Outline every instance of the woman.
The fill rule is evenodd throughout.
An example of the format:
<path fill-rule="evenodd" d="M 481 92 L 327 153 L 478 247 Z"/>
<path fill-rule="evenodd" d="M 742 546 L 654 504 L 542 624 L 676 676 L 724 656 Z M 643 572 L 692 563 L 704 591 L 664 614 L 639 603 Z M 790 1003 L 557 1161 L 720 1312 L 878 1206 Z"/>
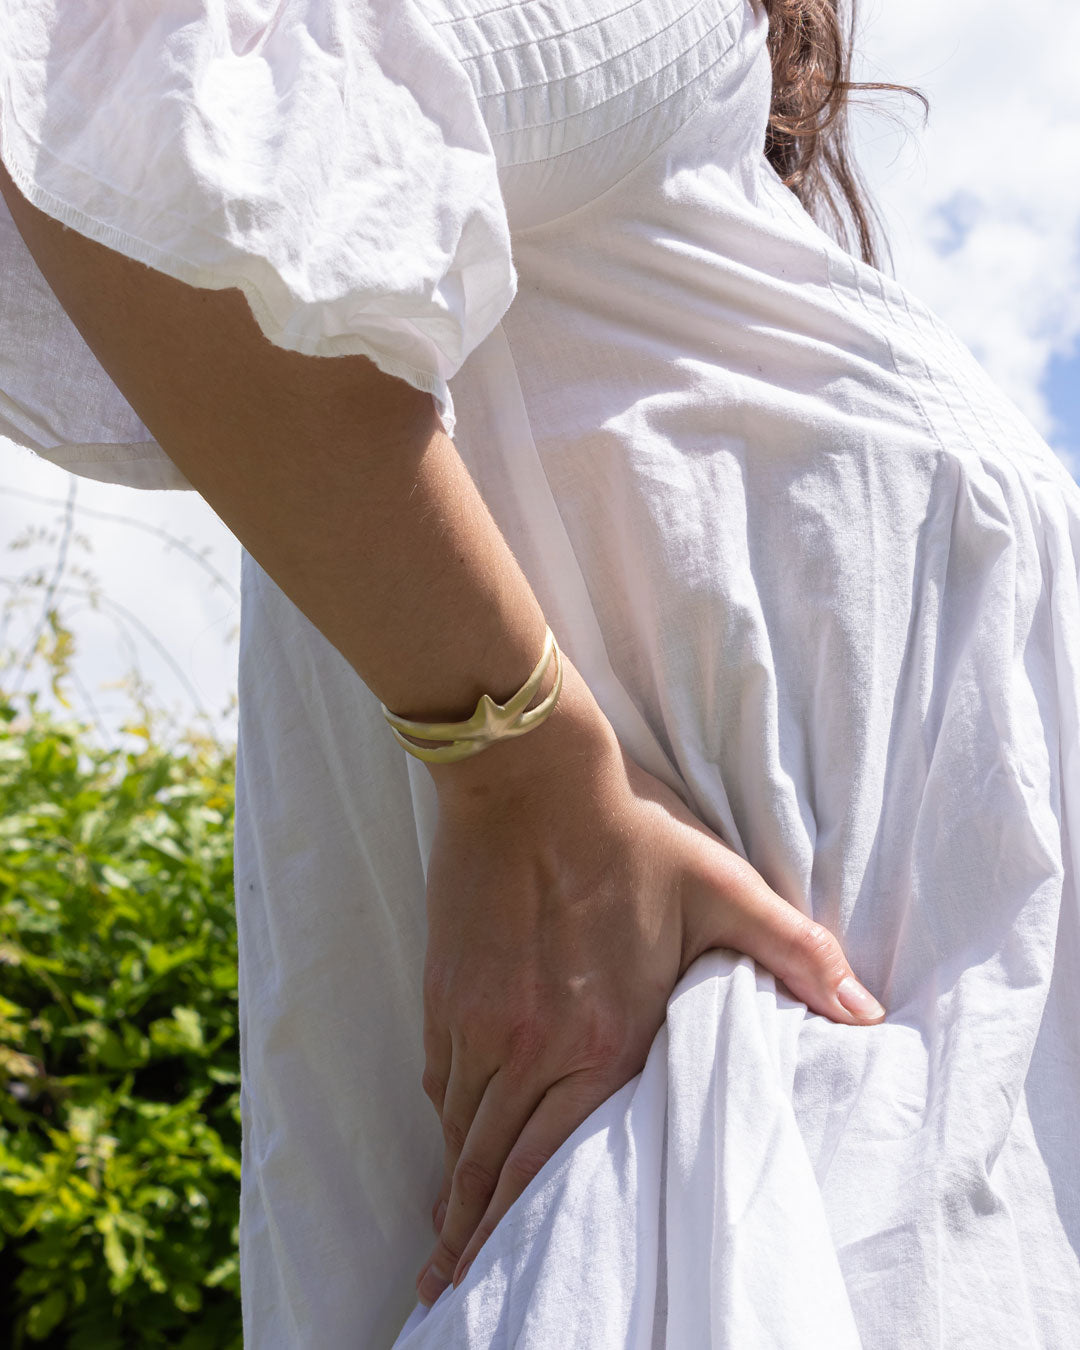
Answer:
<path fill-rule="evenodd" d="M 199 490 L 244 543 L 237 852 L 244 1144 L 240 1242 L 246 1343 L 252 1347 L 459 1346 L 1065 1346 L 1080 1327 L 1080 1197 L 1071 1132 L 1080 1086 L 1076 878 L 1080 492 L 1051 452 L 929 310 L 817 228 L 806 210 L 831 163 L 866 230 L 836 137 L 806 143 L 784 132 L 842 97 L 846 57 L 828 0 L 489 1 L 179 0 L 156 6 L 0 0 L 0 157 L 3 161 L 6 434 L 84 473 Z M 494 739 L 451 741 L 475 710 Z"/>

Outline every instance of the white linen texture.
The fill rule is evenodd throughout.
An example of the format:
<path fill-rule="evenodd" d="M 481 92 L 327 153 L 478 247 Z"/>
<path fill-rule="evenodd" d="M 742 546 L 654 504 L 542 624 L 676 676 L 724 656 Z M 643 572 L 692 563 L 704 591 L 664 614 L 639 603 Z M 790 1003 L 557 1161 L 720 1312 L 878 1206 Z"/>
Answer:
<path fill-rule="evenodd" d="M 243 1124 L 240 1247 L 245 1343 L 253 1350 L 477 1350 L 491 1346 L 596 1350 L 1071 1350 L 1080 1337 L 1080 856 L 1080 487 L 947 327 L 901 285 L 849 255 L 814 224 L 762 155 L 772 79 L 760 0 L 166 0 L 0 0 L 0 156 L 31 201 L 78 231 L 196 287 L 241 287 L 269 340 L 312 355 L 362 354 L 429 394 L 568 655 L 582 673 L 630 756 L 669 785 L 784 897 L 837 935 L 856 974 L 889 1010 L 883 1025 L 851 1028 L 810 1013 L 746 955 L 708 952 L 682 978 L 643 1072 L 600 1107 L 533 1180 L 457 1288 L 426 1310 L 414 1304 L 442 1162 L 440 1125 L 420 1088 L 425 879 L 437 804 L 428 771 L 394 742 L 371 690 L 248 556 L 244 556 L 236 858 Z M 185 486 L 54 301 L 5 213 L 0 213 L 0 437 L 91 476 L 146 486 Z"/>

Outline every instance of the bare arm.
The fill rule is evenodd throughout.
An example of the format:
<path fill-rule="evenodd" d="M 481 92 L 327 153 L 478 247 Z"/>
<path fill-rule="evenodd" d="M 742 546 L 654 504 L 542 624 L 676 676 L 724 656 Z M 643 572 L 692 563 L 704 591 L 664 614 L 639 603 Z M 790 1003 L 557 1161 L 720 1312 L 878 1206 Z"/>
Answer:
<path fill-rule="evenodd" d="M 540 727 L 454 764 L 427 764 L 439 791 L 439 820 L 428 871 L 428 946 L 425 973 L 425 1087 L 441 1117 L 447 1163 L 436 1223 L 440 1238 L 419 1289 L 432 1302 L 454 1273 L 461 1279 L 477 1249 L 540 1166 L 598 1104 L 641 1069 L 677 978 L 707 947 L 729 946 L 759 959 L 816 1011 L 843 1022 L 880 1020 L 847 1012 L 837 988 L 851 972 L 834 937 L 799 913 L 689 812 L 678 796 L 628 759 L 578 672 L 565 660 L 564 688 L 554 712 Z M 41 271 L 92 350 L 158 442 L 273 578 L 395 713 L 427 721 L 469 717 L 481 692 L 503 701 L 521 685 L 539 658 L 546 622 L 535 597 L 435 414 L 430 399 L 360 357 L 313 358 L 279 350 L 262 337 L 240 292 L 195 290 L 95 243 L 29 207 L 0 168 L 0 190 Z M 554 683 L 553 662 L 539 694 Z"/>
<path fill-rule="evenodd" d="M 532 590 L 440 424 L 429 396 L 381 372 L 366 357 L 314 358 L 279 349 L 263 337 L 240 290 L 196 290 L 67 229 L 22 200 L 0 164 L 0 188 L 44 276 L 102 365 L 172 460 L 284 591 L 353 665 L 367 686 L 394 712 L 411 719 L 454 720 L 469 716 L 484 691 L 501 703 L 519 688 L 539 659 L 546 621 Z M 582 683 L 567 670 L 567 683 L 551 717 L 524 741 L 506 741 L 463 763 L 427 766 L 435 777 L 488 782 L 496 770 L 538 760 L 560 722 L 572 715 L 599 718 Z M 552 661 L 540 691 L 543 696 L 555 681 Z"/>

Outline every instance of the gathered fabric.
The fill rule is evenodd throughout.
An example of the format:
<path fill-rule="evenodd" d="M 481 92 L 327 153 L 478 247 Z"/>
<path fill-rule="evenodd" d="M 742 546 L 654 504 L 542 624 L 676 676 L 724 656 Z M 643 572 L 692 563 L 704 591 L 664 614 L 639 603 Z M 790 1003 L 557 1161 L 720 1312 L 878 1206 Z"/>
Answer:
<path fill-rule="evenodd" d="M 599 1107 L 542 1169 L 482 1249 L 462 1285 L 420 1308 L 413 1278 L 433 1246 L 430 1215 L 443 1168 L 440 1125 L 420 1087 L 425 878 L 438 805 L 428 770 L 396 744 L 374 694 L 249 556 L 243 557 L 236 863 L 243 1137 L 239 1238 L 245 1343 L 252 1350 L 583 1346 L 583 1350 L 857 1350 L 1067 1350 L 1080 1334 L 1080 814 L 1080 487 L 942 320 L 897 282 L 850 256 L 814 224 L 762 154 L 772 83 L 760 0 L 172 0 L 168 3 L 0 0 L 0 159 L 30 201 L 76 230 L 193 286 L 241 288 L 266 338 L 311 356 L 361 355 L 432 396 L 441 419 L 534 590 L 560 647 L 582 673 L 630 757 L 671 787 L 788 902 L 836 934 L 857 976 L 888 1008 L 884 1024 L 851 1028 L 812 1013 L 747 955 L 707 952 L 678 983 L 643 1071 Z M 146 487 L 187 487 L 61 310 L 0 206 L 0 438 L 89 476 Z"/>

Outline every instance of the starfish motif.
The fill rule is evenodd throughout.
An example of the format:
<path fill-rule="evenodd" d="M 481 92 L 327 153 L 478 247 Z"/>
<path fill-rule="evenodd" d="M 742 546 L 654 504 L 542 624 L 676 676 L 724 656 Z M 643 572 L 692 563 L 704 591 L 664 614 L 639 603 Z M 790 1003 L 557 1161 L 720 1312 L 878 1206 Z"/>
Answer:
<path fill-rule="evenodd" d="M 554 704 L 561 688 L 563 674 L 558 645 L 548 627 L 543 654 L 524 686 L 503 705 L 499 705 L 486 693 L 480 696 L 473 715 L 466 721 L 441 723 L 412 721 L 398 717 L 381 703 L 382 710 L 398 742 L 416 757 L 433 762 L 453 762 L 479 752 L 495 740 L 522 734 L 544 719 Z M 552 690 L 536 708 L 524 711 L 539 687 L 553 651 L 556 659 L 556 679 Z M 450 740 L 448 745 L 420 747 L 408 738 L 408 734 L 428 740 Z"/>
<path fill-rule="evenodd" d="M 469 735 L 474 735 L 478 732 L 485 738 L 495 739 L 502 735 L 509 734 L 520 717 L 520 713 L 507 711 L 511 700 L 505 705 L 497 705 L 488 693 L 484 693 L 478 703 L 477 709 L 470 721 Z"/>

